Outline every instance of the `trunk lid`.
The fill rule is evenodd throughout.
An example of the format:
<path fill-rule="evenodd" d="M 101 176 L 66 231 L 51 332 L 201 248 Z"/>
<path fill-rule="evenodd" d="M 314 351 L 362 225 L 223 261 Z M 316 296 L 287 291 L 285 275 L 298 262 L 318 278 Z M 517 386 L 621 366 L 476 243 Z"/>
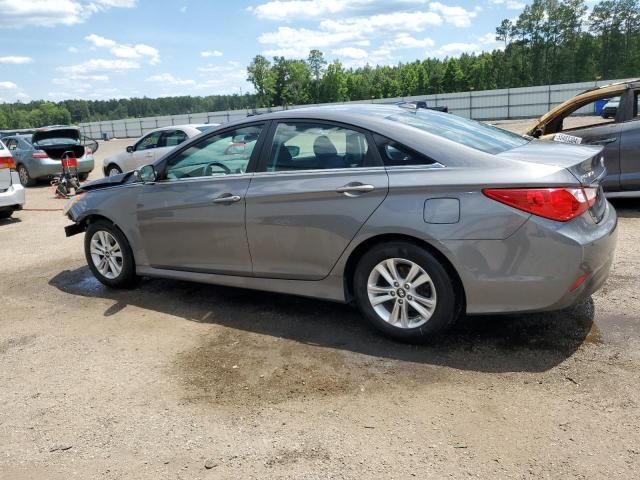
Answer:
<path fill-rule="evenodd" d="M 603 146 L 575 145 L 551 141 L 533 140 L 527 144 L 498 154 L 498 158 L 503 158 L 565 168 L 571 172 L 582 185 L 591 185 L 601 181 L 606 172 L 602 157 Z"/>
<path fill-rule="evenodd" d="M 81 158 L 85 152 L 85 148 L 81 143 L 81 134 L 79 129 L 72 127 L 50 127 L 36 130 L 32 136 L 32 144 L 35 149 L 43 151 L 52 159 L 59 160 L 65 152 L 70 151 L 74 153 L 76 158 Z"/>

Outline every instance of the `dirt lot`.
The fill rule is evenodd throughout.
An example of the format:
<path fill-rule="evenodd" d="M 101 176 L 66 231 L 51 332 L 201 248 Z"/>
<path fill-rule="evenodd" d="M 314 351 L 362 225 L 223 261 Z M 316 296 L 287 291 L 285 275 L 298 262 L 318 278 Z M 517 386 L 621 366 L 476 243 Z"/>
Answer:
<path fill-rule="evenodd" d="M 395 478 L 638 478 L 640 474 L 640 201 L 615 202 L 620 217 L 617 259 L 609 282 L 593 299 L 569 312 L 523 316 L 466 318 L 438 344 L 420 347 L 395 344 L 372 333 L 363 320 L 347 306 L 271 294 L 161 280 L 145 280 L 136 291 L 109 291 L 95 281 L 85 266 L 81 236 L 66 239 L 62 228 L 67 222 L 58 210 L 64 202 L 53 199 L 49 186 L 28 189 L 28 208 L 0 226 L 0 479 L 100 479 Z M 98 156 L 125 147 L 126 140 L 103 143 Z"/>

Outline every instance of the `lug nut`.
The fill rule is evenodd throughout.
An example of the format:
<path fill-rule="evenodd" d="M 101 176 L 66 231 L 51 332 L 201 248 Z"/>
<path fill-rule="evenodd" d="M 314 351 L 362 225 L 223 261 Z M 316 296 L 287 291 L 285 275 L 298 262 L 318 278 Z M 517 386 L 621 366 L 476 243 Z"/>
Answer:
<path fill-rule="evenodd" d="M 398 300 L 399 304 L 403 304 L 403 300 L 401 299 Z"/>
<path fill-rule="evenodd" d="M 392 297 L 395 296 L 395 292 L 393 291 L 391 291 L 390 294 Z"/>
<path fill-rule="evenodd" d="M 394 282 L 394 286 L 397 287 L 399 287 L 399 283 L 398 282 Z"/>
<path fill-rule="evenodd" d="M 411 289 L 410 288 L 410 284 L 406 283 L 408 284 L 405 284 L 404 288 L 407 290 Z"/>
<path fill-rule="evenodd" d="M 410 300 L 412 300 L 412 296 L 410 295 L 408 295 L 407 299 Z"/>

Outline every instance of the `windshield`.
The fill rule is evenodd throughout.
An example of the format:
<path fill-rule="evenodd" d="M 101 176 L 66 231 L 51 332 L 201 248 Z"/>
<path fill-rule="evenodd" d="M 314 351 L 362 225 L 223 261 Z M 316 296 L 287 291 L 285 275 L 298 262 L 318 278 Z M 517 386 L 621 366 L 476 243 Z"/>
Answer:
<path fill-rule="evenodd" d="M 463 118 L 455 115 L 416 111 L 396 114 L 386 117 L 390 120 L 400 122 L 455 142 L 487 153 L 496 154 L 526 144 L 529 140 L 517 134 L 483 123 Z"/>
<path fill-rule="evenodd" d="M 213 125 L 203 125 L 205 126 L 200 126 L 195 128 L 201 132 L 204 132 L 213 128 L 215 126 Z"/>

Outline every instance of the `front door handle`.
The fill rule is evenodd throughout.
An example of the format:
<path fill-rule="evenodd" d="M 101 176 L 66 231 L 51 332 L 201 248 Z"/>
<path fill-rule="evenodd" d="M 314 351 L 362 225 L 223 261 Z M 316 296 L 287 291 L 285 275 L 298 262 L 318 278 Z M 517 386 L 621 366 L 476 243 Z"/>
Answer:
<path fill-rule="evenodd" d="M 594 145 L 603 145 L 601 146 L 607 145 L 613 143 L 617 141 L 617 137 L 609 137 L 611 138 L 600 139 L 589 142 L 589 144 Z"/>
<path fill-rule="evenodd" d="M 212 200 L 212 203 L 219 204 L 228 204 L 237 202 L 241 200 L 241 196 L 234 195 L 227 193 L 229 194 L 224 194 Z"/>
<path fill-rule="evenodd" d="M 365 193 L 373 191 L 376 188 L 372 185 L 368 184 L 363 184 L 359 182 L 352 182 L 348 184 L 338 188 L 336 190 L 337 193 L 342 193 L 347 196 L 352 197 Z"/>

